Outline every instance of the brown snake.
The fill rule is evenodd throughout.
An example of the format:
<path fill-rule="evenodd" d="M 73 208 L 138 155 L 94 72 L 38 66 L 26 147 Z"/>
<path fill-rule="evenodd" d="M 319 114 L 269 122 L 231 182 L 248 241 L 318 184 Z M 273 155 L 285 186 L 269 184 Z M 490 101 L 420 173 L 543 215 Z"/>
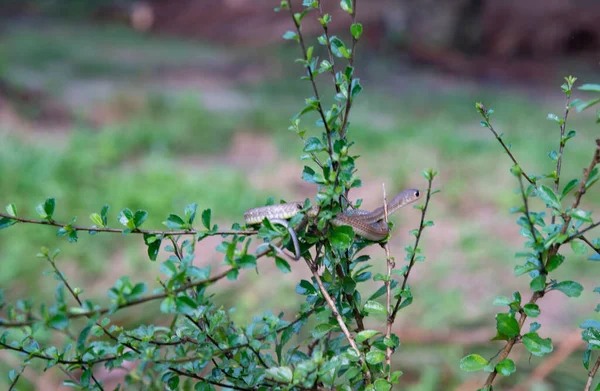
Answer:
<path fill-rule="evenodd" d="M 358 210 L 348 210 L 339 214 L 331 221 L 334 226 L 339 226 L 346 225 L 352 227 L 355 233 L 359 236 L 372 241 L 380 241 L 386 239 L 389 234 L 389 229 L 387 224 L 383 223 L 385 216 L 385 212 L 383 206 L 372 211 Z M 300 212 L 304 206 L 302 202 L 293 202 L 289 203 L 260 207 L 250 209 L 245 212 L 244 217 L 247 225 L 251 225 L 260 224 L 265 218 L 275 223 L 280 224 L 288 228 L 294 242 L 296 253 L 294 259 L 297 260 L 300 258 L 298 242 L 295 233 L 291 227 L 289 227 L 286 220 L 291 218 Z M 415 189 L 407 189 L 396 195 L 387 205 L 387 210 L 388 216 L 404 206 L 409 204 L 420 198 L 421 194 L 419 190 Z M 305 212 L 307 216 L 312 217 L 317 216 L 319 209 L 315 205 Z"/>

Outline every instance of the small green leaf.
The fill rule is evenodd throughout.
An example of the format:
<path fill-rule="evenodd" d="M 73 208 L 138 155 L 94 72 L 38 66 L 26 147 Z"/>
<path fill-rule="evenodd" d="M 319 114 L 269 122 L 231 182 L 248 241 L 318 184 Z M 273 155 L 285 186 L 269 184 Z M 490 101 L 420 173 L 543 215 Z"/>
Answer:
<path fill-rule="evenodd" d="M 591 211 L 586 211 L 579 209 L 572 209 L 570 213 L 571 217 L 575 218 L 574 219 L 582 221 L 588 223 L 593 223 L 593 221 L 591 217 Z"/>
<path fill-rule="evenodd" d="M 192 314 L 196 309 L 197 305 L 193 299 L 187 296 L 178 296 L 175 301 L 177 311 L 182 313 L 188 315 Z"/>
<path fill-rule="evenodd" d="M 497 372 L 504 376 L 508 376 L 516 371 L 516 367 L 514 361 L 508 358 L 506 358 L 497 364 L 495 368 Z"/>
<path fill-rule="evenodd" d="M 356 337 L 356 342 L 360 343 L 364 341 L 369 339 L 378 334 L 380 334 L 380 332 L 376 330 L 365 330 L 360 332 L 359 332 Z"/>
<path fill-rule="evenodd" d="M 342 9 L 350 14 L 352 14 L 353 13 L 352 4 L 351 0 L 341 0 L 340 3 L 340 5 Z"/>
<path fill-rule="evenodd" d="M 289 383 L 292 381 L 293 371 L 288 367 L 270 367 L 265 372 L 267 377 L 271 379 L 275 380 L 279 382 Z"/>
<path fill-rule="evenodd" d="M 553 122 L 561 123 L 561 121 L 557 115 L 550 113 L 549 115 L 548 113 L 547 119 L 550 120 L 555 121 Z"/>
<path fill-rule="evenodd" d="M 192 225 L 195 219 L 197 211 L 198 205 L 197 203 L 194 203 L 187 205 L 184 211 L 184 214 L 189 225 Z"/>
<path fill-rule="evenodd" d="M 10 218 L 9 218 L 4 217 L 0 218 L 0 229 L 3 229 L 13 225 L 17 223 L 17 221 L 15 220 L 10 219 Z"/>
<path fill-rule="evenodd" d="M 299 40 L 298 34 L 290 30 L 288 30 L 282 35 L 283 39 L 289 40 L 293 39 L 297 41 Z"/>
<path fill-rule="evenodd" d="M 91 221 L 97 226 L 100 227 L 104 227 L 104 224 L 100 214 L 96 213 L 94 213 L 90 214 L 90 216 Z"/>
<path fill-rule="evenodd" d="M 291 272 L 291 268 L 288 262 L 281 258 L 277 257 L 276 258 L 275 260 L 276 266 L 280 271 L 284 273 L 288 273 Z"/>
<path fill-rule="evenodd" d="M 370 300 L 365 303 L 363 309 L 370 313 L 377 314 L 387 315 L 387 310 L 385 306 L 375 301 L 371 300 Z"/>
<path fill-rule="evenodd" d="M 570 242 L 570 246 L 574 253 L 577 254 L 582 255 L 586 253 L 588 249 L 585 243 L 579 240 L 573 240 Z"/>
<path fill-rule="evenodd" d="M 256 261 L 256 257 L 253 255 L 249 254 L 245 254 L 237 260 L 238 264 L 241 268 L 254 268 L 257 266 Z"/>
<path fill-rule="evenodd" d="M 530 283 L 530 288 L 535 292 L 542 291 L 545 289 L 546 285 L 546 275 L 542 274 L 540 274 L 540 275 L 532 279 Z"/>
<path fill-rule="evenodd" d="M 52 218 L 55 208 L 56 201 L 55 198 L 48 198 L 43 204 L 39 204 L 36 208 L 36 212 L 37 210 L 39 217 L 48 221 L 52 221 Z"/>
<path fill-rule="evenodd" d="M 135 228 L 139 228 L 145 221 L 147 218 L 148 214 L 146 211 L 142 210 L 137 210 L 134 215 L 133 217 L 133 221 Z"/>
<path fill-rule="evenodd" d="M 595 92 L 600 92 L 600 84 L 584 84 L 581 86 L 577 88 L 582 91 Z"/>
<path fill-rule="evenodd" d="M 512 315 L 503 313 L 496 314 L 497 330 L 500 334 L 509 337 L 507 338 L 512 338 L 518 336 L 520 332 L 520 330 L 518 322 Z"/>
<path fill-rule="evenodd" d="M 549 272 L 553 271 L 559 267 L 563 262 L 565 258 L 565 257 L 560 254 L 556 254 L 550 258 L 546 266 L 546 271 Z"/>
<path fill-rule="evenodd" d="M 201 218 L 203 226 L 207 229 L 210 230 L 211 220 L 211 209 L 205 209 L 202 213 Z"/>
<path fill-rule="evenodd" d="M 356 281 L 349 276 L 345 276 L 342 281 L 342 285 L 343 289 L 346 294 L 353 294 L 355 290 L 356 286 Z"/>
<path fill-rule="evenodd" d="M 522 340 L 523 344 L 529 352 L 536 356 L 543 356 L 549 353 L 553 350 L 552 342 L 550 338 L 543 339 L 535 332 L 531 332 L 523 335 Z"/>
<path fill-rule="evenodd" d="M 566 296 L 571 297 L 579 297 L 583 290 L 583 286 L 575 281 L 563 281 L 553 286 L 552 286 L 551 290 L 557 290 L 563 292 Z"/>
<path fill-rule="evenodd" d="M 548 187 L 544 185 L 541 185 L 538 189 L 538 194 L 541 199 L 550 207 L 559 210 L 561 210 L 561 204 L 553 190 Z"/>
<path fill-rule="evenodd" d="M 16 217 L 17 215 L 17 209 L 15 205 L 13 204 L 8 204 L 5 209 L 6 209 L 7 213 L 11 216 Z"/>
<path fill-rule="evenodd" d="M 389 391 L 392 389 L 392 385 L 386 380 L 382 379 L 378 379 L 374 382 L 373 386 L 374 384 L 375 391 Z"/>
<path fill-rule="evenodd" d="M 173 230 L 182 229 L 186 227 L 186 224 L 182 218 L 177 215 L 173 214 L 170 214 L 167 218 L 167 219 L 163 224 L 167 226 L 169 229 Z"/>
<path fill-rule="evenodd" d="M 311 334 L 315 339 L 319 339 L 326 335 L 327 333 L 335 327 L 337 327 L 333 325 L 328 323 L 325 323 L 315 326 Z"/>
<path fill-rule="evenodd" d="M 361 36 L 363 31 L 363 27 L 362 24 L 358 23 L 353 23 L 355 24 L 352 24 L 350 29 L 351 33 L 355 40 L 358 40 Z"/>
<path fill-rule="evenodd" d="M 379 363 L 385 360 L 385 352 L 384 352 L 380 350 L 372 350 L 366 354 L 366 360 L 369 364 L 374 365 Z"/>
<path fill-rule="evenodd" d="M 352 227 L 348 226 L 340 226 L 334 228 L 331 233 L 329 237 L 330 242 L 334 248 L 340 251 L 344 251 L 350 248 L 351 244 L 352 245 L 354 234 Z"/>
<path fill-rule="evenodd" d="M 530 303 L 524 306 L 523 309 L 526 315 L 533 318 L 537 317 L 540 313 L 539 305 Z"/>
<path fill-rule="evenodd" d="M 574 179 L 567 183 L 567 184 L 563 190 L 560 198 L 561 200 L 565 198 L 577 185 L 579 183 L 579 179 Z"/>
<path fill-rule="evenodd" d="M 310 282 L 306 280 L 301 280 L 299 284 L 297 285 L 296 290 L 297 293 L 303 295 L 309 295 L 313 294 L 313 295 L 317 293 L 317 289 Z"/>
<path fill-rule="evenodd" d="M 488 360 L 477 354 L 471 354 L 461 359 L 460 364 L 460 369 L 467 372 L 481 371 L 488 363 Z"/>
<path fill-rule="evenodd" d="M 64 329 L 68 326 L 69 322 L 67 315 L 63 313 L 58 313 L 50 318 L 47 323 L 50 328 L 60 329 Z"/>

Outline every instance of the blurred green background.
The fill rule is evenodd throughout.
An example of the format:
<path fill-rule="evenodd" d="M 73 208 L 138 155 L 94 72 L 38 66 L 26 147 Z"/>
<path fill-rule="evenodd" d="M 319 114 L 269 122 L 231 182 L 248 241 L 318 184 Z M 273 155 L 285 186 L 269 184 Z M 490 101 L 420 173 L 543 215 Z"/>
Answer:
<path fill-rule="evenodd" d="M 290 200 L 314 196 L 316 189 L 301 180 L 303 141 L 288 129 L 289 119 L 312 93 L 309 83 L 299 80 L 303 70 L 293 61 L 299 49 L 279 38 L 291 25 L 285 15 L 273 15 L 274 2 L 241 0 L 196 2 L 58 1 L 5 1 L 0 7 L 0 204 L 16 203 L 20 215 L 35 218 L 35 206 L 49 197 L 57 197 L 56 220 L 67 221 L 76 215 L 78 224 L 91 225 L 88 215 L 110 204 L 110 226 L 118 226 L 117 213 L 125 207 L 150 211 L 145 227 L 160 228 L 168 213 L 181 213 L 189 202 L 213 210 L 213 218 L 223 227 L 242 220 L 244 210 L 264 203 L 269 196 Z M 403 344 L 393 361 L 404 373 L 401 390 L 473 390 L 482 381 L 458 370 L 459 358 L 472 351 L 491 356 L 503 345 L 487 341 L 493 334 L 494 317 L 493 298 L 520 290 L 528 297 L 528 278 L 513 278 L 514 253 L 524 248 L 510 208 L 518 203 L 509 161 L 488 129 L 481 128 L 474 104 L 477 100 L 496 110 L 493 120 L 528 173 L 546 173 L 556 168 L 546 153 L 558 147 L 558 125 L 546 119 L 548 113 L 562 114 L 564 99 L 560 91 L 563 77 L 573 73 L 582 82 L 597 83 L 600 28 L 587 20 L 600 12 L 595 2 L 580 1 L 576 6 L 558 3 L 541 8 L 515 2 L 473 1 L 444 2 L 429 0 L 417 8 L 409 2 L 371 1 L 368 9 L 359 2 L 358 19 L 365 25 L 365 36 L 357 48 L 357 71 L 365 90 L 354 106 L 349 138 L 354 140 L 363 187 L 350 194 L 353 199 L 363 198 L 365 207 L 377 207 L 384 182 L 389 194 L 404 188 L 426 186 L 420 171 L 431 167 L 441 172 L 436 186 L 443 191 L 432 200 L 430 217 L 436 222 L 423 241 L 427 262 L 417 265 L 412 284 L 415 302 L 400 314 L 395 329 Z M 148 261 L 141 237 L 81 234 L 78 244 L 70 244 L 49 227 L 18 225 L 0 233 L 1 286 L 8 301 L 30 296 L 42 303 L 56 282 L 41 275 L 47 266 L 35 256 L 41 246 L 62 249 L 59 266 L 89 297 L 102 298 L 121 274 L 154 286 L 160 263 Z M 555 355 L 542 360 L 516 348 L 518 375 L 497 383 L 504 390 L 521 383 L 522 390 L 582 390 L 586 372 L 581 363 L 583 343 L 578 343 L 578 322 L 593 315 L 597 272 L 584 256 L 572 256 L 556 277 L 580 281 L 586 288 L 581 298 L 568 300 L 556 292 L 540 301 L 542 335 L 555 338 Z M 290 319 L 303 298 L 295 293 L 295 285 L 310 274 L 302 264 L 293 264 L 291 273 L 281 276 L 272 261 L 262 260 L 258 272 L 246 272 L 239 280 L 211 288 L 220 303 L 236 308 L 235 318 L 241 322 L 266 310 L 284 311 Z M 567 127 L 580 133 L 566 148 L 563 179 L 576 178 L 588 163 L 598 129 L 592 113 L 572 114 Z M 401 266 L 409 230 L 418 225 L 418 212 L 408 208 L 398 214 L 391 250 Z M 21 389 L 60 389 L 61 373 L 25 371 Z M 211 238 L 197 246 L 196 263 L 219 269 L 219 254 L 212 251 L 220 239 Z M 349 23 L 335 2 L 325 4 L 334 17 L 334 33 L 346 36 Z M 140 321 L 164 322 L 151 304 L 133 311 Z M 16 356 L 0 351 L 0 365 L 3 375 L 18 364 Z M 600 194 L 596 188 L 587 198 L 585 207 L 599 208 Z M 332 102 L 328 76 L 320 77 L 323 95 Z M 115 315 L 116 321 L 134 326 L 131 313 Z M 374 248 L 370 252 L 383 270 L 384 252 Z M 319 31 L 310 23 L 305 31 L 312 39 Z M 534 369 L 547 364 L 551 370 L 541 376 Z M 0 387 L 8 388 L 8 376 L 0 375 Z"/>

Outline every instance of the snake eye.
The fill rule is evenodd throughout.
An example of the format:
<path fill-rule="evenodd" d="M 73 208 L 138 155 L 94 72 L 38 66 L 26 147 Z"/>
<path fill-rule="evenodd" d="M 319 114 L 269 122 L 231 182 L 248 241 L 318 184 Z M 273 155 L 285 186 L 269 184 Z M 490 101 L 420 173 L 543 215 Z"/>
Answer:
<path fill-rule="evenodd" d="M 414 194 L 416 196 L 414 197 L 419 197 L 420 195 L 420 193 L 417 189 Z"/>

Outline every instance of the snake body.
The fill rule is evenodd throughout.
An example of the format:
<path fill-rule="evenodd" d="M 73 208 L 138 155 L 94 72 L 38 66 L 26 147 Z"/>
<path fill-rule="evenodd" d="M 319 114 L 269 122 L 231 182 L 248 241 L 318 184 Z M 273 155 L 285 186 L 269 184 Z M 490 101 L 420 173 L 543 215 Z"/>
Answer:
<path fill-rule="evenodd" d="M 333 226 L 339 226 L 346 225 L 352 227 L 354 231 L 357 235 L 369 240 L 376 241 L 384 240 L 389 235 L 389 229 L 387 224 L 383 223 L 385 216 L 384 208 L 380 207 L 372 211 L 358 210 L 348 210 L 337 215 L 332 221 Z M 292 202 L 290 203 L 260 207 L 250 209 L 245 212 L 244 216 L 247 225 L 252 225 L 259 224 L 266 218 L 270 220 L 286 220 L 292 218 L 302 210 L 303 206 L 303 202 Z M 407 189 L 396 195 L 387 205 L 388 216 L 402 207 L 411 203 L 420 198 L 421 195 L 418 189 Z M 315 205 L 305 212 L 310 217 L 317 216 L 319 209 Z"/>

